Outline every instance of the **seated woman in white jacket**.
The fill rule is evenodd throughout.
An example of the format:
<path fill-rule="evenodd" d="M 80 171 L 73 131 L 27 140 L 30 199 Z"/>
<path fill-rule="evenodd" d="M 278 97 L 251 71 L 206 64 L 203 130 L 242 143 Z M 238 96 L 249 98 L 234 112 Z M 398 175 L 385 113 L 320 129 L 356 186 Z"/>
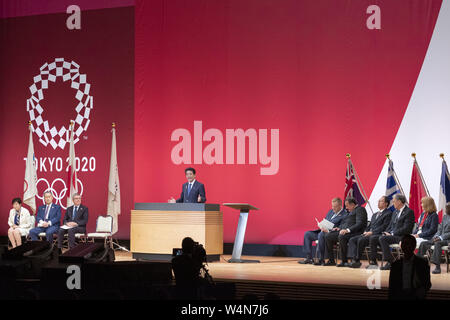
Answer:
<path fill-rule="evenodd" d="M 27 236 L 31 228 L 33 228 L 32 223 L 31 217 L 29 212 L 26 208 L 22 207 L 22 200 L 19 198 L 14 198 L 12 201 L 13 209 L 11 209 L 9 215 L 8 224 L 10 227 L 8 231 L 8 236 L 13 247 L 14 248 L 21 245 L 21 236 Z"/>

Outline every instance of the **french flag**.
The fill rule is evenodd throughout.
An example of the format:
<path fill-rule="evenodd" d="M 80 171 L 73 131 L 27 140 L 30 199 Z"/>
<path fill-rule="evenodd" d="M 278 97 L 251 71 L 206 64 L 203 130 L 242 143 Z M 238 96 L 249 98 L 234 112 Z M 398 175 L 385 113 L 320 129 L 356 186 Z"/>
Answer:
<path fill-rule="evenodd" d="M 439 199 L 439 206 L 438 210 L 439 220 L 441 223 L 442 219 L 443 213 L 445 210 L 446 203 L 450 202 L 450 178 L 448 168 L 445 160 L 443 159 L 442 164 L 442 169 L 440 182 Z M 443 158 L 443 155 L 441 155 L 442 157 Z"/>

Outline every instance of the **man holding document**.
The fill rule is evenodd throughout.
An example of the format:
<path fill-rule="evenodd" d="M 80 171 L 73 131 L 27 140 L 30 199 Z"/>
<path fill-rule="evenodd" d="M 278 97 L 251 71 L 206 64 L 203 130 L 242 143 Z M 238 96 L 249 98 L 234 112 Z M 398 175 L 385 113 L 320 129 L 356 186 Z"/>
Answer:
<path fill-rule="evenodd" d="M 77 193 L 73 193 L 73 206 L 68 207 L 63 220 L 63 226 L 59 228 L 58 235 L 58 247 L 60 251 L 63 246 L 63 242 L 65 233 L 69 233 L 68 234 L 69 249 L 75 247 L 75 233 L 85 233 L 88 220 L 88 208 L 81 204 L 81 195 Z"/>
<path fill-rule="evenodd" d="M 324 235 L 328 233 L 335 225 L 339 225 L 342 219 L 345 217 L 346 213 L 342 206 L 342 200 L 339 198 L 334 198 L 331 202 L 332 209 L 328 212 L 325 218 L 320 223 L 316 218 L 318 229 L 306 232 L 304 236 L 304 243 L 303 250 L 306 255 L 306 259 L 298 262 L 301 264 L 309 264 L 322 265 L 324 261 L 325 246 Z M 316 249 L 318 252 L 317 257 L 318 255 L 319 261 L 314 262 L 312 258 L 312 243 L 316 241 L 318 239 L 318 243 Z"/>

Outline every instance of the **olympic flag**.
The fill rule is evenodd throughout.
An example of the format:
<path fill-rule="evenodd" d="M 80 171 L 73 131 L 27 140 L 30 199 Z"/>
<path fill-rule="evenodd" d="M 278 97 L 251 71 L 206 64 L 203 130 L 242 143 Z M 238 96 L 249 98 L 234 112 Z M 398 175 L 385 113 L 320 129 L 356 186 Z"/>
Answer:
<path fill-rule="evenodd" d="M 69 192 L 67 200 L 67 208 L 73 205 L 73 200 L 72 198 L 74 193 L 78 193 L 77 186 L 77 180 L 76 163 L 74 143 L 74 132 L 73 123 L 71 123 L 70 130 L 70 146 L 69 151 L 68 184 Z"/>
<path fill-rule="evenodd" d="M 113 124 L 112 133 L 112 145 L 111 152 L 110 169 L 108 189 L 108 193 L 107 214 L 113 216 L 113 227 L 112 234 L 115 234 L 118 230 L 118 216 L 120 213 L 120 189 L 118 169 L 117 158 L 116 143 L 115 124 Z"/>
<path fill-rule="evenodd" d="M 32 134 L 32 128 L 30 124 L 29 129 L 29 141 L 25 172 L 24 187 L 23 203 L 29 205 L 34 213 L 36 212 L 36 202 L 35 198 L 37 194 L 37 172 L 35 163 L 34 148 Z"/>

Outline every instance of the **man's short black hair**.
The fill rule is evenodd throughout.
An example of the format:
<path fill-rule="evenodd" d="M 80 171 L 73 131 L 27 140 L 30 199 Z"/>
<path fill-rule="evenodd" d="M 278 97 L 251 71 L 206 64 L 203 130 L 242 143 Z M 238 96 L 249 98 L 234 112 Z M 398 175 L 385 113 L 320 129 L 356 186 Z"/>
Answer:
<path fill-rule="evenodd" d="M 358 204 L 357 200 L 353 197 L 348 197 L 344 200 L 350 204 L 358 205 L 356 204 Z"/>
<path fill-rule="evenodd" d="M 17 197 L 19 198 L 15 198 L 12 200 L 12 204 L 16 203 L 17 202 L 20 206 L 22 203 L 22 202 L 21 198 Z"/>
<path fill-rule="evenodd" d="M 185 237 L 182 241 L 182 250 L 184 254 L 192 254 L 193 252 L 194 245 L 194 241 L 193 239 L 189 237 Z"/>
<path fill-rule="evenodd" d="M 390 200 L 388 196 L 383 196 L 384 201 L 389 207 L 390 201 Z"/>
<path fill-rule="evenodd" d="M 194 175 L 196 174 L 196 170 L 194 168 L 190 167 L 189 167 L 185 169 L 185 173 L 186 175 L 187 171 L 191 171 Z"/>
<path fill-rule="evenodd" d="M 412 235 L 410 234 L 405 234 L 401 239 L 402 249 L 406 248 L 411 249 L 412 253 L 415 250 L 417 242 L 416 238 Z"/>

